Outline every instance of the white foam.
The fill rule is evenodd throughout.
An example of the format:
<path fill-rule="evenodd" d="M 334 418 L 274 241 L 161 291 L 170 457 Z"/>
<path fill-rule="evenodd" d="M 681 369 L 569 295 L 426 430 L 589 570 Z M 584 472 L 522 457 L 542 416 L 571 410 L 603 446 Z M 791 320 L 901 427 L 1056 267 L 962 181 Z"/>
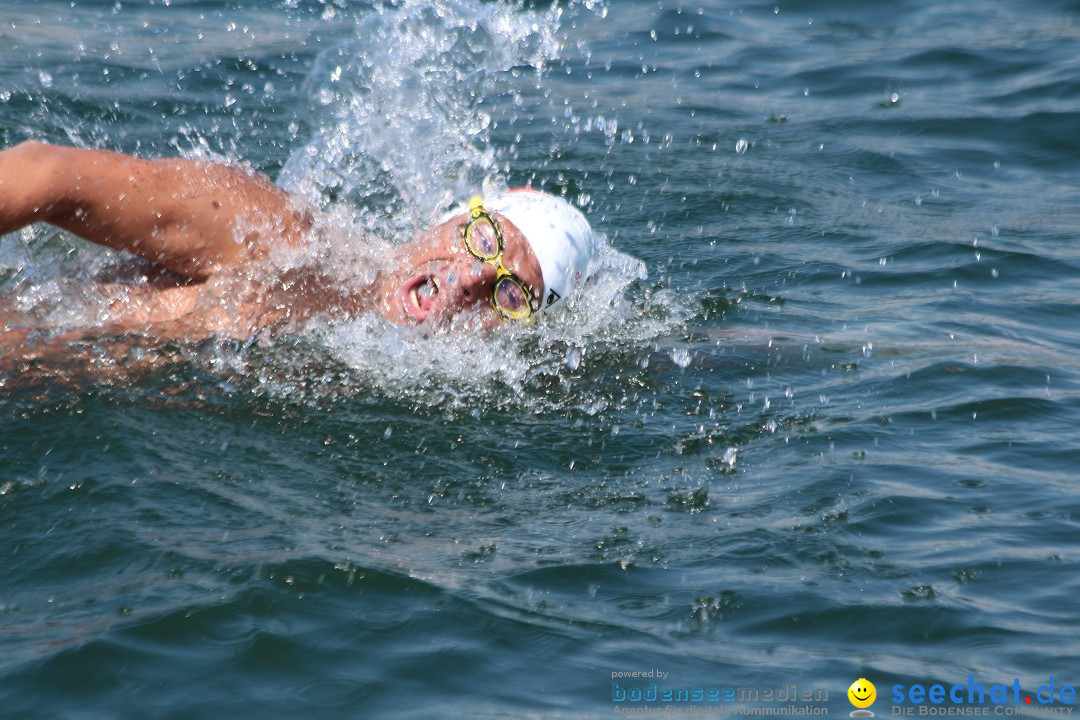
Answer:
<path fill-rule="evenodd" d="M 315 132 L 309 143 L 291 156 L 278 179 L 279 184 L 324 207 L 333 202 L 349 201 L 380 218 L 380 230 L 398 232 L 431 219 L 438 207 L 478 186 L 492 168 L 495 156 L 488 143 L 490 117 L 486 107 L 491 98 L 498 95 L 501 73 L 523 65 L 539 68 L 557 55 L 558 10 L 531 11 L 473 0 L 407 0 L 390 8 L 380 7 L 358 25 L 355 39 L 319 54 L 307 84 L 309 120 Z"/>

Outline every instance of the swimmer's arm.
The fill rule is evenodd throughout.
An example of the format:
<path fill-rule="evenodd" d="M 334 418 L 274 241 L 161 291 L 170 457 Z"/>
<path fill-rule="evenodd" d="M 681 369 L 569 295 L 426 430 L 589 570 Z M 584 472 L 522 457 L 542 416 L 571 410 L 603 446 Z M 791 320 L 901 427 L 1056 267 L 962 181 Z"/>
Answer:
<path fill-rule="evenodd" d="M 29 141 L 0 152 L 0 236 L 37 221 L 49 222 L 95 243 L 134 254 L 197 282 L 223 270 L 235 269 L 265 256 L 277 244 L 297 245 L 310 225 L 310 216 L 291 202 L 289 196 L 262 176 L 252 175 L 234 167 L 182 159 L 145 160 L 108 151 L 63 147 Z"/>

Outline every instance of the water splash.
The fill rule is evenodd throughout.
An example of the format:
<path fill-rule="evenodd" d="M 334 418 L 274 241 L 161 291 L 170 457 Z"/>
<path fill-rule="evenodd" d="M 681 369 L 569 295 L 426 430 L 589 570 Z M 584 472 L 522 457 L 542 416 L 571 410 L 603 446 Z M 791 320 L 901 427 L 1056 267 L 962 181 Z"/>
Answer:
<path fill-rule="evenodd" d="M 352 384 L 368 392 L 376 387 L 380 394 L 466 411 L 477 406 L 477 401 L 492 402 L 532 411 L 594 403 L 593 393 L 587 383 L 574 393 L 550 395 L 551 386 L 562 386 L 568 379 L 585 371 L 581 366 L 590 362 L 603 365 L 602 354 L 616 367 L 638 368 L 636 350 L 671 329 L 664 314 L 645 315 L 637 304 L 625 297 L 628 287 L 644 275 L 642 263 L 607 247 L 592 281 L 564 307 L 531 325 L 505 324 L 491 333 L 473 334 L 451 331 L 421 332 L 414 328 L 392 326 L 371 314 L 346 323 L 329 324 L 316 330 L 320 344 L 349 369 Z"/>
<path fill-rule="evenodd" d="M 435 3 L 408 1 L 377 9 L 357 25 L 356 36 L 318 56 L 306 92 L 313 138 L 289 158 L 277 182 L 322 208 L 333 208 L 341 223 L 349 220 L 376 236 L 364 241 L 390 254 L 397 239 L 409 238 L 449 206 L 481 188 L 488 192 L 505 185 L 500 150 L 491 143 L 492 116 L 515 105 L 521 81 L 543 85 L 544 69 L 560 59 L 560 23 L 565 12 L 602 10 L 602 3 L 554 5 L 545 10 L 467 0 L 441 0 Z M 358 385 L 388 393 L 467 407 L 493 385 L 519 398 L 523 390 L 578 367 L 565 362 L 569 349 L 614 344 L 636 337 L 644 341 L 669 330 L 658 316 L 647 317 L 625 297 L 627 289 L 645 277 L 644 265 L 603 242 L 592 282 L 566 307 L 530 327 L 502 327 L 491 337 L 393 327 L 373 316 L 314 329 L 322 344 L 352 371 Z M 348 251 L 344 238 L 335 243 L 331 226 L 325 257 Z M 588 205 L 588 197 L 568 197 L 572 202 Z M 618 127 L 612 118 L 602 128 Z"/>
<path fill-rule="evenodd" d="M 399 231 L 428 221 L 455 198 L 469 195 L 493 169 L 496 154 L 487 141 L 492 118 L 488 109 L 503 91 L 501 73 L 524 65 L 539 71 L 558 54 L 558 8 L 536 11 L 472 0 L 440 0 L 436 2 L 407 2 L 378 8 L 356 25 L 356 37 L 319 54 L 307 84 L 308 116 L 314 132 L 309 143 L 291 156 L 279 178 L 279 184 L 324 207 L 336 202 L 349 201 L 380 231 Z"/>

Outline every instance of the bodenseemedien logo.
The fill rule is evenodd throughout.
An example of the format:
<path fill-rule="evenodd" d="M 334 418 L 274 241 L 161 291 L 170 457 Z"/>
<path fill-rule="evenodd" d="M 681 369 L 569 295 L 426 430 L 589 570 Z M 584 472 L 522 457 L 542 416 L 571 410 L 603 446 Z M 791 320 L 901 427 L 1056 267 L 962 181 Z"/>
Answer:
<path fill-rule="evenodd" d="M 864 678 L 860 678 L 848 688 L 847 696 L 850 702 L 856 709 L 850 713 L 850 717 L 873 717 L 876 715 L 872 711 L 868 709 L 876 699 L 876 688 L 871 682 Z"/>

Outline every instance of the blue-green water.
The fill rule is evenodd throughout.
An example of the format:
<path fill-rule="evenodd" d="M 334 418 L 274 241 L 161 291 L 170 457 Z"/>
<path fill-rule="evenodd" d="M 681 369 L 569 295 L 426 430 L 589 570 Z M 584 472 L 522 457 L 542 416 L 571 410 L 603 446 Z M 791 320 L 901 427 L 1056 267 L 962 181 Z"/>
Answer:
<path fill-rule="evenodd" d="M 1020 703 L 985 707 L 1024 713 L 1041 684 L 1080 684 L 1080 577 L 1077 317 L 1080 5 L 1012 0 L 721 3 L 642 0 L 530 7 L 465 0 L 426 2 L 0 2 L 0 143 L 33 138 L 156 155 L 207 155 L 250 163 L 327 209 L 338 222 L 337 252 L 355 251 L 357 225 L 394 238 L 487 177 L 533 183 L 578 199 L 615 249 L 644 263 L 648 278 L 609 277 L 560 318 L 486 337 L 420 337 L 364 317 L 264 342 L 135 348 L 165 358 L 150 369 L 124 370 L 130 346 L 101 343 L 71 365 L 6 371 L 0 393 L 0 718 L 585 718 L 666 705 L 616 701 L 626 688 L 797 688 L 829 696 L 808 706 L 848 715 L 847 686 L 862 676 L 877 684 L 877 716 L 920 706 L 892 701 L 893 685 L 1020 684 Z M 55 230 L 41 227 L 0 238 L 0 289 L 23 309 L 75 323 L 90 270 L 110 258 Z M 796 710 L 759 699 L 673 704 L 682 711 Z M 613 678 L 613 673 L 654 670 L 666 678 Z"/>

